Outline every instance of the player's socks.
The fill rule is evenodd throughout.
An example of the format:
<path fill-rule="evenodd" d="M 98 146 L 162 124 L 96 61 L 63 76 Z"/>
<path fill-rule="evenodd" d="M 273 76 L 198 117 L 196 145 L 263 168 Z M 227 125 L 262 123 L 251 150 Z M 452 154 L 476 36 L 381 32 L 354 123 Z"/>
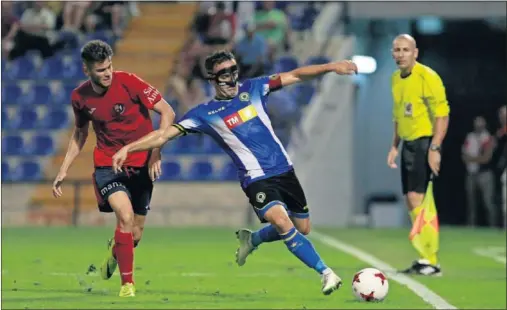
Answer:
<path fill-rule="evenodd" d="M 120 272 L 122 283 L 123 286 L 126 283 L 133 283 L 133 271 L 134 249 L 134 242 L 132 233 L 121 232 L 118 227 L 115 232 L 115 243 L 114 250 L 117 260 Z"/>
<path fill-rule="evenodd" d="M 256 247 L 262 243 L 266 242 L 270 242 L 277 241 L 281 239 L 280 235 L 273 225 L 269 224 L 262 228 L 252 233 L 251 240 L 253 246 Z"/>
<path fill-rule="evenodd" d="M 286 233 L 280 235 L 281 239 L 283 240 L 289 250 L 299 259 L 309 267 L 313 269 L 322 274 L 324 270 L 328 268 L 324 263 L 310 241 L 303 235 L 294 227 Z"/>

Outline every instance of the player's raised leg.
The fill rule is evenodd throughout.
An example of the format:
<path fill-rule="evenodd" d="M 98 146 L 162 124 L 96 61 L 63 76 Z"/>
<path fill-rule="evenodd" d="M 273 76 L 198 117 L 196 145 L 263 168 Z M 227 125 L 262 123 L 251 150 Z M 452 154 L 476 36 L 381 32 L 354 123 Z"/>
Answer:
<path fill-rule="evenodd" d="M 283 240 L 290 252 L 306 265 L 319 273 L 322 278 L 322 292 L 327 295 L 340 287 L 342 283 L 341 279 L 328 267 L 324 263 L 310 241 L 301 233 L 296 228 L 289 217 L 286 208 L 282 202 L 274 201 L 265 206 L 259 213 L 266 220 L 272 224 L 279 234 L 281 240 Z"/>
<path fill-rule="evenodd" d="M 133 277 L 134 247 L 134 239 L 133 235 L 134 225 L 134 212 L 129 197 L 125 191 L 118 191 L 108 196 L 108 201 L 115 213 L 117 218 L 117 227 L 115 232 L 114 241 L 115 242 L 113 250 L 117 260 L 120 272 L 122 287 L 119 296 L 122 297 L 131 297 L 135 296 L 135 291 Z"/>

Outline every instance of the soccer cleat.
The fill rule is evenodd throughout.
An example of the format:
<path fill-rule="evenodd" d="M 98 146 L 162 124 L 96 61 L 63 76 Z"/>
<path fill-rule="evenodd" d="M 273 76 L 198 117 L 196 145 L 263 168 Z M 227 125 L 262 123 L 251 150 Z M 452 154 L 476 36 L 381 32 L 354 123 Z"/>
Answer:
<path fill-rule="evenodd" d="M 236 235 L 239 242 L 240 243 L 239 247 L 236 252 L 236 262 L 239 266 L 243 266 L 244 265 L 249 254 L 257 248 L 252 245 L 251 237 L 253 232 L 247 229 L 241 229 L 237 231 L 236 230 Z"/>
<path fill-rule="evenodd" d="M 413 262 L 412 266 L 406 269 L 401 271 L 401 273 L 410 274 L 422 275 L 429 276 L 442 276 L 442 273 L 440 265 L 434 265 L 430 264 L 428 260 L 424 259 L 420 259 Z"/>
<path fill-rule="evenodd" d="M 117 266 L 117 262 L 116 258 L 115 258 L 112 250 L 114 245 L 114 239 L 109 239 L 108 242 L 108 253 L 101 266 L 101 275 L 104 280 L 106 280 L 110 279 L 114 272 Z"/>
<path fill-rule="evenodd" d="M 135 297 L 135 288 L 133 283 L 126 283 L 121 287 L 119 295 L 121 297 Z"/>
<path fill-rule="evenodd" d="M 335 274 L 332 270 L 328 268 L 322 273 L 322 291 L 324 295 L 329 295 L 333 292 L 341 287 L 342 283 L 342 281 L 340 277 Z"/>

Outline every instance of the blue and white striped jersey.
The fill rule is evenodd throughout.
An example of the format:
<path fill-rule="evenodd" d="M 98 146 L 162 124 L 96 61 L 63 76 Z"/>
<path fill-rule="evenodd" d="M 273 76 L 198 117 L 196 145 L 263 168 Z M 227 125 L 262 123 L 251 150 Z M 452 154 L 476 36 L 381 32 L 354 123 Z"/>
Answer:
<path fill-rule="evenodd" d="M 244 188 L 254 181 L 267 178 L 284 173 L 292 169 L 292 163 L 281 142 L 275 134 L 266 110 L 267 97 L 269 93 L 281 87 L 281 82 L 278 75 L 263 77 L 247 80 L 240 84 L 238 95 L 230 100 L 219 100 L 215 99 L 199 105 L 187 112 L 175 126 L 185 133 L 203 133 L 211 136 L 232 159 L 238 170 L 238 174 L 241 185 Z"/>

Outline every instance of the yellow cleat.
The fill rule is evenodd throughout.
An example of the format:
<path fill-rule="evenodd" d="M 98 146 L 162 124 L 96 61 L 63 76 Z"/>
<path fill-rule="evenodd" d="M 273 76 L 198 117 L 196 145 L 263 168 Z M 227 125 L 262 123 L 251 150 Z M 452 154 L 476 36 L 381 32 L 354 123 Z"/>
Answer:
<path fill-rule="evenodd" d="M 101 266 L 101 273 L 102 279 L 106 280 L 110 279 L 116 269 L 117 265 L 117 261 L 113 254 L 113 253 L 112 249 L 114 245 L 114 239 L 109 239 L 108 244 L 108 249 L 107 256 L 103 262 Z"/>
<path fill-rule="evenodd" d="M 133 283 L 125 283 L 121 288 L 119 295 L 121 297 L 135 297 L 135 288 Z"/>

